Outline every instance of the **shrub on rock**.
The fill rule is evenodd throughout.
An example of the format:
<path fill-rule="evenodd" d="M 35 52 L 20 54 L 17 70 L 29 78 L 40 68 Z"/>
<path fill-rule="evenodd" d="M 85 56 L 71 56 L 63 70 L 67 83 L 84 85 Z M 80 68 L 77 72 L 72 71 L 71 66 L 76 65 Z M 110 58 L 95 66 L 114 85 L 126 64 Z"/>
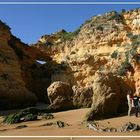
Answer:
<path fill-rule="evenodd" d="M 3 121 L 3 123 L 8 124 L 12 124 L 21 122 L 26 121 L 30 121 L 37 120 L 38 112 L 39 114 L 40 110 L 36 108 L 30 107 L 32 108 L 27 108 L 18 112 L 18 113 L 9 114 L 8 117 L 7 115 Z"/>
<path fill-rule="evenodd" d="M 15 114 L 11 114 L 5 117 L 5 120 L 4 118 L 3 123 L 8 124 L 10 124 L 19 123 L 22 116 L 22 114 L 18 113 L 13 113 Z"/>

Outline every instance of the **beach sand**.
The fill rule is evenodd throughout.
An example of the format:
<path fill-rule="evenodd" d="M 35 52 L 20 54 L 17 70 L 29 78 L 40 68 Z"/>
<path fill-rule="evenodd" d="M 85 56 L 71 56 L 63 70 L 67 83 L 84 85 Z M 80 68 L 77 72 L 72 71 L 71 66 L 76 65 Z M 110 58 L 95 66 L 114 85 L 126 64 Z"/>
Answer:
<path fill-rule="evenodd" d="M 26 139 L 31 140 L 57 140 L 71 140 L 69 139 L 77 140 L 98 139 L 98 140 L 109 139 L 117 139 L 121 140 L 126 139 L 131 139 L 133 138 L 123 137 L 124 136 L 140 136 L 140 131 L 130 132 L 125 133 L 113 132 L 96 132 L 92 130 L 90 130 L 81 124 L 82 121 L 85 115 L 89 109 L 76 109 L 78 110 L 73 110 L 55 113 L 53 113 L 55 118 L 50 120 L 41 120 L 26 122 L 10 125 L 5 125 L 1 124 L 0 127 L 0 136 L 57 136 L 64 136 L 65 138 L 59 137 L 61 138 L 37 138 L 39 137 L 33 138 L 0 138 L 0 139 L 9 140 L 22 140 Z M 126 123 L 130 122 L 135 123 L 140 125 L 140 117 L 136 118 L 134 115 L 130 117 L 128 116 L 124 116 L 108 119 L 96 121 L 101 125 L 107 127 L 111 127 L 120 128 Z M 67 123 L 71 126 L 67 126 L 63 128 L 59 128 L 54 125 L 50 126 L 41 126 L 49 122 L 55 122 L 59 120 Z M 86 136 L 115 136 L 115 138 L 102 138 L 98 137 L 94 138 L 83 138 Z M 18 126 L 20 126 L 21 125 L 25 125 L 29 126 L 21 129 L 14 129 Z M 85 136 L 82 138 L 78 138 L 78 136 Z M 3 118 L 1 116 L 0 120 L 1 122 Z M 140 139 L 140 138 L 136 137 L 135 139 Z M 119 136 L 119 138 L 116 137 Z"/>

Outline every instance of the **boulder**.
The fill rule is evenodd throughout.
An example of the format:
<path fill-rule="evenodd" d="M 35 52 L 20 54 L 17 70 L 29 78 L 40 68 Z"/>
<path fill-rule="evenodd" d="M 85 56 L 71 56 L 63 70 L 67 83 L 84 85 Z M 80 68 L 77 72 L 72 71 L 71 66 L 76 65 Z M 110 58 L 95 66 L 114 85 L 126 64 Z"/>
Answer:
<path fill-rule="evenodd" d="M 87 120 L 87 121 L 99 119 L 112 117 L 124 111 L 126 111 L 127 107 L 126 99 L 126 95 L 128 88 L 129 87 L 126 87 L 122 79 L 115 76 L 111 73 L 96 73 L 95 78 L 95 80 L 93 84 L 93 89 L 94 93 L 93 97 L 91 110 L 86 114 L 85 120 Z"/>
<path fill-rule="evenodd" d="M 40 126 L 48 126 L 46 127 L 51 126 L 56 126 L 58 128 L 63 128 L 69 126 L 71 126 L 67 123 L 59 120 L 55 122 L 48 122 Z"/>
<path fill-rule="evenodd" d="M 51 104 L 50 107 L 55 108 L 59 108 L 61 109 L 66 108 L 70 108 L 74 105 L 72 105 L 72 101 L 71 97 L 73 92 L 72 93 L 72 89 L 70 85 L 64 82 L 58 81 L 53 83 L 47 88 L 48 96 L 49 99 Z"/>
<path fill-rule="evenodd" d="M 72 95 L 73 100 L 73 103 L 74 107 L 79 108 L 86 108 L 91 107 L 92 102 L 93 92 L 92 87 L 84 87 L 86 88 L 74 86 L 72 87 L 73 91 L 73 97 Z"/>
<path fill-rule="evenodd" d="M 71 126 L 67 123 L 62 121 L 56 121 L 56 125 L 58 128 L 62 128 L 67 126 Z"/>
<path fill-rule="evenodd" d="M 131 132 L 135 131 L 140 130 L 140 126 L 134 123 L 129 122 L 125 124 L 119 129 L 119 132 Z"/>
<path fill-rule="evenodd" d="M 88 122 L 87 127 L 91 130 L 99 132 L 117 132 L 117 129 L 115 128 L 110 127 L 106 127 L 102 126 L 95 122 Z"/>

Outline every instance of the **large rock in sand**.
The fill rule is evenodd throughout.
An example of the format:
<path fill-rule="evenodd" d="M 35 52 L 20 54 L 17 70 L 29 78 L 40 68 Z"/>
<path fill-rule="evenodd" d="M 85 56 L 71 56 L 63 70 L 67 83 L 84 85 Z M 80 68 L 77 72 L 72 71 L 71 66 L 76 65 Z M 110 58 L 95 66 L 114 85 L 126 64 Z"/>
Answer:
<path fill-rule="evenodd" d="M 127 105 L 126 102 L 126 95 L 128 88 L 127 86 L 127 89 L 122 79 L 115 76 L 111 73 L 106 74 L 102 73 L 96 73 L 95 78 L 95 80 L 93 86 L 94 95 L 93 96 L 93 101 L 91 109 L 86 115 L 85 120 L 87 121 L 99 119 L 106 118 L 114 116 L 123 111 L 126 110 Z"/>
<path fill-rule="evenodd" d="M 72 98 L 71 100 L 72 93 L 72 89 L 70 85 L 64 82 L 59 81 L 52 83 L 47 89 L 48 95 L 49 101 L 50 99 L 51 105 L 49 105 L 53 108 L 58 108 L 62 109 L 67 108 L 71 108 L 73 106 L 72 103 Z"/>

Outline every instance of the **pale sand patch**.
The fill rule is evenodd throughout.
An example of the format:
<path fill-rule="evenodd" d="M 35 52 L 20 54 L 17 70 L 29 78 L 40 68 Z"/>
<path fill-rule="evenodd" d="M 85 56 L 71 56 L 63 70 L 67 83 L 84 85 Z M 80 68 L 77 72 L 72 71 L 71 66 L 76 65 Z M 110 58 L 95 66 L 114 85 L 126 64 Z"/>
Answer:
<path fill-rule="evenodd" d="M 130 133 L 108 133 L 108 132 L 95 132 L 96 131 L 90 130 L 81 125 L 81 123 L 85 115 L 89 109 L 77 109 L 77 110 L 70 110 L 70 111 L 58 112 L 58 113 L 54 113 L 54 116 L 55 118 L 51 120 L 38 120 L 38 121 L 32 121 L 32 122 L 24 122 L 24 123 L 14 124 L 14 125 L 0 125 L 0 136 L 10 136 L 10 135 L 13 135 L 13 136 L 26 136 L 27 134 L 28 136 L 140 136 L 140 131 L 137 131 L 137 132 L 130 132 Z M 137 118 L 135 116 L 128 117 L 128 116 L 116 117 L 119 117 L 97 121 L 99 124 L 107 127 L 115 127 L 115 128 L 120 128 L 122 125 L 124 125 L 125 123 L 132 122 L 140 125 L 140 117 Z M 24 139 L 33 140 L 43 140 L 46 139 L 46 140 L 70 140 L 71 138 L 0 138 L 5 140 L 24 140 Z M 65 122 L 71 125 L 64 128 L 58 128 L 56 126 L 40 126 L 48 122 L 55 122 L 59 120 Z M 73 140 L 87 140 L 88 139 L 98 140 L 98 138 L 72 138 Z M 25 124 L 24 125 L 27 125 L 28 127 L 22 129 L 15 129 L 15 127 Z M 132 139 L 132 138 L 107 138 L 107 139 L 113 139 L 113 140 L 116 139 L 116 140 L 119 139 L 119 140 L 127 139 Z M 106 139 L 106 138 L 99 138 L 99 140 L 103 140 L 103 139 Z M 0 121 L 2 121 L 2 118 L 0 119 Z M 135 138 L 135 139 L 140 139 L 140 138 Z"/>

